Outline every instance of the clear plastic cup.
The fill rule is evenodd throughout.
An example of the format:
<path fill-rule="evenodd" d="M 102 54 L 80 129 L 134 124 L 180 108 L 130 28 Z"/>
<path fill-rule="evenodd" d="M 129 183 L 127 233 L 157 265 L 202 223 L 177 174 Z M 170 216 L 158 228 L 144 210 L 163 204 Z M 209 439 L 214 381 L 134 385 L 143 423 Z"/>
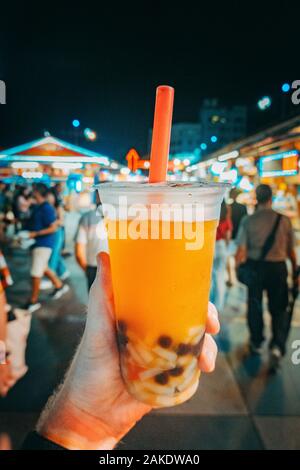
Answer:
<path fill-rule="evenodd" d="M 165 407 L 179 404 L 189 399 L 197 390 L 200 373 L 198 365 L 206 323 L 215 237 L 221 203 L 228 184 L 208 183 L 203 181 L 195 183 L 177 183 L 150 184 L 142 183 L 105 183 L 98 186 L 107 225 L 115 308 L 122 375 L 129 392 L 137 399 L 154 407 Z"/>

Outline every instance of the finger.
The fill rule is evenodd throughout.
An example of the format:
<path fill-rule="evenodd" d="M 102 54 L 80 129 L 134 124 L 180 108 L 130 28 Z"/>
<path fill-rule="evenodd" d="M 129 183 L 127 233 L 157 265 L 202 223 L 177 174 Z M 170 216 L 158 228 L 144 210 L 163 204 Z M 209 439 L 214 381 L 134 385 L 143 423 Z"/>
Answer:
<path fill-rule="evenodd" d="M 198 364 L 201 371 L 208 373 L 213 371 L 215 367 L 215 365 L 218 349 L 216 344 L 214 340 L 211 335 L 207 334 L 205 334 L 204 342 L 203 345 L 200 357 L 199 356 Z"/>
<path fill-rule="evenodd" d="M 0 434 L 0 450 L 11 450 L 11 444 L 9 436 L 5 433 L 1 433 L 3 434 Z"/>
<path fill-rule="evenodd" d="M 220 330 L 220 324 L 217 310 L 213 303 L 209 302 L 208 307 L 208 313 L 206 327 L 206 332 L 213 335 L 217 334 Z"/>
<path fill-rule="evenodd" d="M 0 389 L 0 397 L 4 398 L 7 394 L 9 390 L 9 387 L 5 384 L 3 384 Z"/>

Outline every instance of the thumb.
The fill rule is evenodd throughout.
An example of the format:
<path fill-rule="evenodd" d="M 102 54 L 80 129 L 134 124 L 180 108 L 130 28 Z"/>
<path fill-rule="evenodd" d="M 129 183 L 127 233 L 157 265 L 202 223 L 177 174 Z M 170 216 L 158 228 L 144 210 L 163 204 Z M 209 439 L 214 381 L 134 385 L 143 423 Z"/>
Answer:
<path fill-rule="evenodd" d="M 110 258 L 107 252 L 100 252 L 97 256 L 97 274 L 96 278 L 100 284 L 99 286 L 103 292 L 110 301 L 113 299 L 113 290 L 111 273 Z"/>
<path fill-rule="evenodd" d="M 0 434 L 0 450 L 11 450 L 11 444 L 10 439 L 8 435 L 4 433 Z"/>

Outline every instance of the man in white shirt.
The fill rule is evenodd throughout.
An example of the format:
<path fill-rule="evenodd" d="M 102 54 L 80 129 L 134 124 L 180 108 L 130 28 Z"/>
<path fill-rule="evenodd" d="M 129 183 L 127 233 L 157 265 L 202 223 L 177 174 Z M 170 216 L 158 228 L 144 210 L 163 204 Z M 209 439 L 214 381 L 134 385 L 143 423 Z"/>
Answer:
<path fill-rule="evenodd" d="M 96 208 L 82 215 L 78 227 L 75 237 L 75 254 L 77 262 L 84 271 L 87 279 L 88 289 L 89 290 L 96 276 L 97 266 L 96 256 L 101 251 L 108 252 L 107 240 L 104 235 L 105 231 L 104 226 L 104 219 L 101 206 L 101 202 L 98 200 L 97 210 Z"/>

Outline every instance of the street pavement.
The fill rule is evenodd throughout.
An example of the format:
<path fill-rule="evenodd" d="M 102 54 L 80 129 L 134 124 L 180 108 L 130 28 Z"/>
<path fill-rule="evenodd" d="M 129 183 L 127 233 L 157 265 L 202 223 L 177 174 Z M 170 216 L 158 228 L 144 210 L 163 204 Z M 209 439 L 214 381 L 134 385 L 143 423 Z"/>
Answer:
<path fill-rule="evenodd" d="M 248 338 L 245 319 L 246 303 L 246 291 L 242 286 L 236 285 L 228 290 L 225 310 L 221 315 L 222 331 L 217 339 L 220 348 L 215 373 L 202 375 L 197 393 L 190 401 L 179 406 L 155 411 L 143 418 L 119 445 L 119 449 L 159 449 L 163 450 L 170 449 L 300 449 L 300 365 L 293 365 L 291 360 L 293 340 L 300 339 L 300 303 L 296 304 L 293 326 L 289 341 L 287 354 L 277 375 L 269 375 L 267 365 L 267 346 L 262 357 L 247 357 L 245 346 Z M 87 293 L 84 275 L 75 263 L 74 256 L 65 259 L 72 276 L 69 280 L 70 292 L 58 301 L 49 301 L 47 292 L 42 293 L 43 307 L 33 314 L 26 355 L 29 370 L 4 400 L 0 398 L 0 432 L 9 432 L 15 449 L 19 446 L 27 432 L 32 430 L 40 412 L 49 397 L 61 381 L 83 332 L 86 315 Z M 12 272 L 14 284 L 7 292 L 9 302 L 16 307 L 25 300 L 29 292 L 29 258 L 26 252 L 15 249 L 6 253 L 6 258 Z M 266 304 L 265 309 L 266 324 L 269 330 L 269 317 Z"/>

